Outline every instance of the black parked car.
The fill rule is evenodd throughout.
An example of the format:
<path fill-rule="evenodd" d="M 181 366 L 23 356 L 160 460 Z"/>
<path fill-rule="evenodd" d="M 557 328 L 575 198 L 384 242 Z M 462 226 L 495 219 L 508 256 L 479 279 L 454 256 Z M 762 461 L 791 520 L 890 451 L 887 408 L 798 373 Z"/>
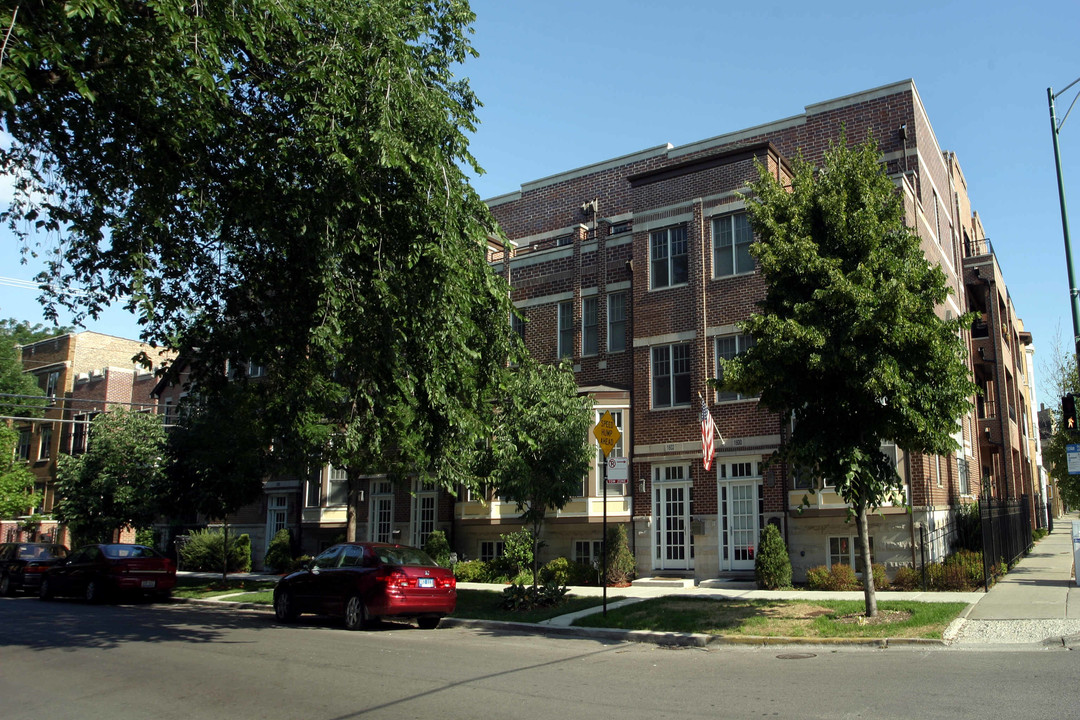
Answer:
<path fill-rule="evenodd" d="M 0 544 L 0 595 L 6 596 L 20 590 L 37 592 L 41 579 L 48 568 L 68 556 L 68 548 L 63 545 L 57 544 L 22 542 Z"/>
<path fill-rule="evenodd" d="M 59 595 L 81 597 L 88 602 L 100 602 L 121 593 L 140 594 L 164 599 L 169 597 L 176 582 L 176 567 L 173 561 L 150 547 L 134 544 L 109 543 L 85 546 L 74 551 L 64 560 L 49 568 L 42 578 L 38 596 L 45 601 Z"/>

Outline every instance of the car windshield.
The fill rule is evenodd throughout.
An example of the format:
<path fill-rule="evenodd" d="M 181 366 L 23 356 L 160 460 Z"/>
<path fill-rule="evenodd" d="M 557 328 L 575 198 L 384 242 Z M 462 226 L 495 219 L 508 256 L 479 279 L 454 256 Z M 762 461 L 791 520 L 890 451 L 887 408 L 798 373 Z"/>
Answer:
<path fill-rule="evenodd" d="M 151 558 L 158 557 L 158 553 L 151 548 L 145 546 L 133 545 L 105 545 L 101 547 L 106 557 L 113 559 L 120 558 Z"/>
<path fill-rule="evenodd" d="M 421 566 L 437 567 L 437 564 L 428 556 L 423 552 L 415 548 L 403 547 L 376 547 L 375 551 L 381 563 L 392 565 Z"/>

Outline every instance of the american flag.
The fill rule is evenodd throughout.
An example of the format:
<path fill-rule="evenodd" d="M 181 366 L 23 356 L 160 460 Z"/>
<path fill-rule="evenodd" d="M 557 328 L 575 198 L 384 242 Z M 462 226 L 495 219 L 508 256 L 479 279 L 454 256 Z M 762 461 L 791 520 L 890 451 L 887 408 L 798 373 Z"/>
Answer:
<path fill-rule="evenodd" d="M 714 455 L 714 440 L 716 433 L 716 427 L 710 412 L 706 401 L 702 398 L 700 415 L 701 425 L 702 447 L 704 467 L 705 471 L 710 471 Z"/>

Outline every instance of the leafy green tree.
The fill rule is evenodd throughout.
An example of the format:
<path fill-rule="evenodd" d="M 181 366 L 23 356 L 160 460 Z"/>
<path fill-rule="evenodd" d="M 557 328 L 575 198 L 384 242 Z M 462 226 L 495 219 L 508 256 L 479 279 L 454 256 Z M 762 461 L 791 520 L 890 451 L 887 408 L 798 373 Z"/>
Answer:
<path fill-rule="evenodd" d="M 165 472 L 165 438 L 160 416 L 117 409 L 98 415 L 91 424 L 87 452 L 77 456 L 61 455 L 58 461 L 56 492 L 58 498 L 53 513 L 81 542 L 109 541 L 115 532 L 127 527 L 141 528 L 153 523 L 158 511 L 157 497 Z"/>
<path fill-rule="evenodd" d="M 68 328 L 56 328 L 55 331 L 45 329 L 40 325 L 31 326 L 27 321 L 7 320 L 0 320 L 0 416 L 39 417 L 44 406 L 44 392 L 38 385 L 34 376 L 24 371 L 18 346 L 66 332 Z"/>
<path fill-rule="evenodd" d="M 11 518 L 25 514 L 28 509 L 37 505 L 40 499 L 39 495 L 34 491 L 34 477 L 24 461 L 16 458 L 15 449 L 19 434 L 15 430 L 0 422 L 0 518 Z"/>
<path fill-rule="evenodd" d="M 17 231 L 40 227 L 62 237 L 62 251 L 44 274 L 51 287 L 74 287 L 87 294 L 46 299 L 96 312 L 122 295 L 141 318 L 144 337 L 170 346 L 199 348 L 199 392 L 215 393 L 214 374 L 255 361 L 266 367 L 260 414 L 276 425 L 274 449 L 299 472 L 310 462 L 330 462 L 349 471 L 348 537 L 354 538 L 360 474 L 419 475 L 449 488 L 467 480 L 472 447 L 491 432 L 491 386 L 510 352 L 508 284 L 490 271 L 485 255 L 488 239 L 499 234 L 489 211 L 468 183 L 464 168 L 479 170 L 467 146 L 479 101 L 456 71 L 474 52 L 467 38 L 474 16 L 464 0 L 366 2 L 359 0 L 236 0 L 226 3 L 84 1 L 64 3 L 25 3 L 12 24 L 0 77 L 0 111 L 13 145 L 0 153 L 0 169 L 17 177 L 17 198 L 7 217 Z"/>
<path fill-rule="evenodd" d="M 538 577 L 537 561 L 542 526 L 548 510 L 560 509 L 580 491 L 581 483 L 595 457 L 595 450 L 587 441 L 592 422 L 592 398 L 579 396 L 573 372 L 565 362 L 557 367 L 542 364 L 526 356 L 509 374 L 505 390 L 498 405 L 498 419 L 491 441 L 491 479 L 499 493 L 515 501 L 521 518 L 531 529 L 534 543 L 532 566 L 534 586 Z"/>
<path fill-rule="evenodd" d="M 768 287 L 758 309 L 741 327 L 757 341 L 745 354 L 723 364 L 722 387 L 760 396 L 761 405 L 796 421 L 792 436 L 775 457 L 833 483 L 856 519 L 861 549 L 867 616 L 878 611 L 870 564 L 867 514 L 898 495 L 903 482 L 880 446 L 892 441 L 905 451 L 944 454 L 956 448 L 952 436 L 977 391 L 965 362 L 966 352 L 960 331 L 967 319 L 942 320 L 937 314 L 949 292 L 944 273 L 925 259 L 918 236 L 905 225 L 902 201 L 883 169 L 875 142 L 848 149 L 843 141 L 826 152 L 820 172 L 800 158 L 794 162 L 790 188 L 763 170 L 751 187 L 748 208 L 756 240 L 752 249 Z"/>
<path fill-rule="evenodd" d="M 1066 445 L 1080 442 L 1080 432 L 1068 430 L 1062 420 L 1061 398 L 1068 393 L 1080 394 L 1080 377 L 1077 372 L 1076 357 L 1072 351 L 1064 349 L 1059 335 L 1052 342 L 1041 368 L 1043 381 L 1049 388 L 1051 399 L 1049 404 L 1054 420 L 1052 436 L 1043 444 L 1043 460 L 1044 466 L 1056 486 L 1061 499 L 1066 507 L 1075 508 L 1080 507 L 1080 476 L 1068 474 Z"/>

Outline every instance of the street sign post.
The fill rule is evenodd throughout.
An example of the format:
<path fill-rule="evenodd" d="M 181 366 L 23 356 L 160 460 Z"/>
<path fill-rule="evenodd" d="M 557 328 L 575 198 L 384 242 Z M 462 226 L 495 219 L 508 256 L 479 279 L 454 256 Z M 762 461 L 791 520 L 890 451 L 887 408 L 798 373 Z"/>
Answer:
<path fill-rule="evenodd" d="M 1067 471 L 1069 475 L 1080 475 L 1080 444 L 1066 444 L 1067 466 Z"/>
<path fill-rule="evenodd" d="M 603 466 L 603 511 L 602 534 L 603 573 L 601 581 L 603 592 L 603 616 L 606 617 L 607 611 L 607 516 L 607 489 L 609 464 L 606 460 L 622 435 L 609 411 L 605 411 L 593 429 L 596 438 L 605 459 Z"/>

